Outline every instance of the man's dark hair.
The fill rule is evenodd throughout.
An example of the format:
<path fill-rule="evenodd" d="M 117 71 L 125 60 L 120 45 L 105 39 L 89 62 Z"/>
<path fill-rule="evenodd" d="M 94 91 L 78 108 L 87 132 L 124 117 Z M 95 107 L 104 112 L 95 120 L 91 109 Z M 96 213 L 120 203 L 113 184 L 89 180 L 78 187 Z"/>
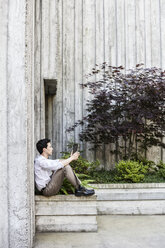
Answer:
<path fill-rule="evenodd" d="M 47 148 L 47 145 L 50 141 L 50 139 L 44 138 L 46 139 L 39 140 L 36 145 L 36 147 L 39 153 L 42 154 L 43 152 L 43 148 Z"/>

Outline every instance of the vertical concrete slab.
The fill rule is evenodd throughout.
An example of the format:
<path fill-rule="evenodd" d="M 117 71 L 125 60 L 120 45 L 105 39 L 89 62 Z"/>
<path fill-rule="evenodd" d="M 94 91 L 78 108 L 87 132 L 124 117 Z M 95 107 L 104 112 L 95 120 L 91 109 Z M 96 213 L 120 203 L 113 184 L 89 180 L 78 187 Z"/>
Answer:
<path fill-rule="evenodd" d="M 117 2 L 114 0 L 110 1 L 106 0 L 104 2 L 104 41 L 105 39 L 104 45 L 104 49 L 105 57 L 104 61 L 108 63 L 109 65 L 113 66 L 117 65 L 117 47 L 118 43 L 117 36 Z M 115 150 L 115 144 L 105 144 L 102 149 L 102 154 L 104 162 L 104 168 L 109 169 L 107 170 L 112 169 L 116 161 L 116 155 L 110 153 L 110 150 Z M 122 14 L 120 17 L 122 22 L 123 21 L 122 17 Z M 122 34 L 121 29 L 119 29 L 121 34 Z M 123 30 L 123 25 L 122 28 Z"/>
<path fill-rule="evenodd" d="M 82 46 L 83 52 L 83 84 L 87 82 L 85 75 L 86 75 L 91 72 L 92 68 L 95 66 L 96 58 L 96 43 L 95 39 L 96 35 L 95 23 L 96 13 L 96 1 L 93 1 L 83 0 L 82 12 L 83 24 L 83 31 L 82 29 L 83 35 L 83 42 Z M 92 99 L 92 97 L 87 88 L 84 88 L 83 92 L 82 103 L 83 112 L 83 116 L 86 116 L 87 112 L 86 109 L 86 105 L 87 101 Z M 83 151 L 84 149 L 84 155 L 88 160 L 93 161 L 94 159 L 94 152 L 90 150 L 92 146 L 89 142 L 84 142 Z"/>
<path fill-rule="evenodd" d="M 7 210 L 8 202 L 8 187 L 7 182 L 8 184 L 7 157 L 7 96 L 7 42 L 7 26 L 8 10 L 8 6 L 7 1 L 3 2 L 5 1 L 0 0 L 0 38 L 0 48 L 1 46 L 0 53 L 0 95 L 1 93 L 0 100 L 0 143 L 1 147 L 0 158 L 1 163 L 0 170 L 0 190 L 1 200 L 0 223 L 0 243 L 1 247 L 8 247 L 8 208 Z"/>
<path fill-rule="evenodd" d="M 41 73 L 41 27 L 42 15 L 41 8 L 42 4 L 40 0 L 36 0 L 35 3 L 35 25 L 34 27 L 35 33 L 34 56 L 34 76 L 35 80 L 34 93 L 34 105 L 35 117 L 34 115 L 35 121 L 34 119 L 35 127 L 34 125 L 35 133 L 34 142 L 36 145 L 36 143 L 40 138 L 41 134 L 40 129 L 41 118 L 40 113 L 40 103 L 41 95 L 40 91 Z"/>
<path fill-rule="evenodd" d="M 98 65 L 104 62 L 105 60 L 105 21 L 105 11 L 104 7 L 105 5 L 105 1 L 103 0 L 99 1 L 96 1 L 95 18 L 95 23 L 96 21 L 95 28 L 95 64 L 99 64 Z M 95 159 L 99 159 L 101 167 L 104 167 L 106 158 L 105 157 L 105 152 L 104 154 L 105 149 L 105 145 L 104 144 L 95 150 Z M 98 75 L 98 73 L 95 77 L 96 82 L 97 81 L 101 79 L 102 79 L 102 75 Z"/>
<path fill-rule="evenodd" d="M 35 1 L 31 0 L 26 1 L 26 16 L 25 39 L 25 76 L 27 104 L 26 103 L 27 114 L 26 119 L 27 117 L 27 135 L 26 133 L 27 141 L 27 147 L 26 145 L 27 153 L 27 186 L 26 184 L 27 189 L 28 209 L 30 217 L 28 225 L 29 227 L 28 234 L 29 232 L 29 241 L 28 245 L 32 248 L 35 231 L 35 211 L 34 188 L 34 162 L 33 164 L 34 158 L 34 35 L 35 37 L 34 30 L 34 25 L 35 5 Z"/>
<path fill-rule="evenodd" d="M 67 146 L 69 142 L 74 142 L 74 135 L 72 132 L 68 133 L 66 131 L 70 126 L 74 125 L 74 121 L 75 117 L 74 113 L 75 111 L 75 101 L 74 97 L 75 93 L 74 76 L 74 61 L 75 57 L 74 50 L 74 22 L 75 18 L 74 7 L 74 3 L 75 2 L 67 0 L 63 2 L 63 52 L 63 150 L 66 150 Z"/>
<path fill-rule="evenodd" d="M 54 28 L 55 35 L 54 46 L 56 47 L 55 62 L 55 66 L 57 82 L 57 93 L 53 100 L 53 121 L 54 125 L 53 132 L 53 143 L 55 159 L 61 156 L 61 153 L 60 153 L 63 149 L 63 100 L 62 102 L 63 96 L 63 46 L 63 31 L 62 33 L 63 27 L 63 20 L 62 16 L 63 10 L 63 3 L 62 1 L 58 1 L 56 0 L 55 6 L 56 6 L 54 10 L 55 21 L 56 24 Z"/>
<path fill-rule="evenodd" d="M 75 40 L 74 38 L 75 45 L 75 49 L 74 68 L 75 97 L 75 116 L 74 121 L 77 122 L 77 121 L 82 119 L 83 115 L 82 102 L 83 94 L 83 90 L 80 84 L 83 80 L 83 52 L 82 48 L 83 42 L 83 34 L 82 32 L 83 28 L 82 23 L 83 25 L 82 9 L 82 5 L 83 5 L 82 1 L 75 1 L 75 18 L 74 22 L 75 32 Z M 75 130 L 75 134 L 74 135 L 76 144 L 77 143 L 79 143 L 79 133 L 82 132 L 82 126 L 78 126 Z M 83 145 L 81 141 L 80 146 L 81 151 L 83 149 Z"/>
<path fill-rule="evenodd" d="M 1 94 L 0 101 L 0 140 L 1 148 L 0 159 L 1 163 L 0 172 L 0 192 L 1 196 L 0 227 L 0 247 L 5 248 L 28 248 L 32 247 L 34 232 L 34 213 L 33 156 L 33 74 L 32 70 L 33 62 L 33 0 L 19 0 L 17 1 L 7 1 L 9 2 L 0 1 L 0 48 L 0 60 L 1 64 L 0 71 L 0 90 Z"/>
<path fill-rule="evenodd" d="M 9 204 L 9 247 L 19 247 L 28 247 L 29 239 L 29 224 L 30 214 L 28 209 L 27 188 L 27 149 L 26 150 L 27 142 L 27 114 L 26 103 L 25 68 L 25 27 L 26 5 L 26 1 L 11 1 L 9 5 L 8 34 L 8 94 L 8 164 L 9 172 L 8 170 Z"/>

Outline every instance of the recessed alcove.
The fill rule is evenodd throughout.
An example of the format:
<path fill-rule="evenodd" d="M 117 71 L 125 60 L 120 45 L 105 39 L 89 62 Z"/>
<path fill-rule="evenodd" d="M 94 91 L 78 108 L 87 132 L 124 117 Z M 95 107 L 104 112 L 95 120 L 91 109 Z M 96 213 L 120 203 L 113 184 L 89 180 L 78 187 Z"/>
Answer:
<path fill-rule="evenodd" d="M 56 94 L 57 88 L 57 80 L 55 79 L 44 79 L 45 98 L 45 137 L 47 137 L 53 140 L 53 100 Z"/>

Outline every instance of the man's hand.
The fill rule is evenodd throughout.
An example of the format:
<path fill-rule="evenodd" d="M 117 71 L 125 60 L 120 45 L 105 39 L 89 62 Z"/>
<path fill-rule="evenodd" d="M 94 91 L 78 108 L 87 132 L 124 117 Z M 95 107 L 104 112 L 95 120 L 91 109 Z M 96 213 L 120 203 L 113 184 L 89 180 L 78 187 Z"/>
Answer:
<path fill-rule="evenodd" d="M 75 152 L 73 155 L 71 152 L 71 157 L 73 160 L 77 160 L 80 155 L 80 153 L 79 152 Z"/>
<path fill-rule="evenodd" d="M 71 156 L 67 159 L 61 160 L 60 162 L 65 166 L 72 162 L 73 160 L 77 160 L 80 155 L 80 153 L 78 152 L 73 153 L 75 154 L 71 153 Z"/>

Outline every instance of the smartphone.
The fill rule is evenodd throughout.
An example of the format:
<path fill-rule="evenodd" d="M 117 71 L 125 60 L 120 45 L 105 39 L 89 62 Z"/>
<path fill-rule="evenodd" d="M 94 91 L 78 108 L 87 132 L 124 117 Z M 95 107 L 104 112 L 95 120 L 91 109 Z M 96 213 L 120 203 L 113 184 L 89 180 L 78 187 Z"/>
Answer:
<path fill-rule="evenodd" d="M 77 150 L 78 152 L 78 144 L 76 142 L 73 146 L 72 150 L 74 154 Z"/>

